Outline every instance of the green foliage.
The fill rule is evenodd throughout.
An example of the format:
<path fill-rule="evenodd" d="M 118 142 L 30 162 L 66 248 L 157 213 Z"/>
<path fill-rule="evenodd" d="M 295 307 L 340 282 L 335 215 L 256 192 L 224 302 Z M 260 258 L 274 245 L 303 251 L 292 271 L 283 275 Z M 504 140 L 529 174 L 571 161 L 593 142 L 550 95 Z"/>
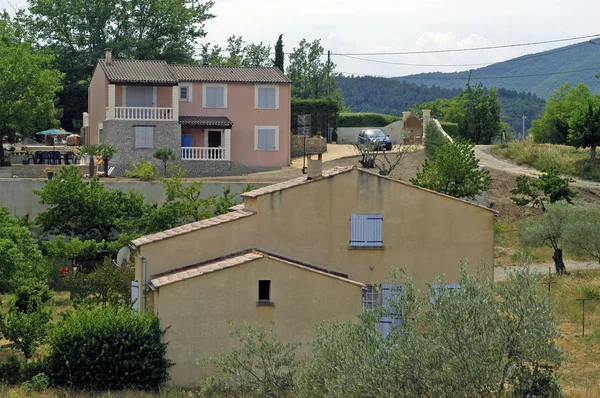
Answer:
<path fill-rule="evenodd" d="M 0 293 L 4 293 L 11 292 L 18 284 L 18 278 L 27 278 L 38 275 L 44 275 L 45 272 L 42 254 L 35 243 L 28 228 L 22 225 L 19 219 L 11 215 L 8 209 L 0 206 Z"/>
<path fill-rule="evenodd" d="M 459 134 L 464 138 L 478 144 L 490 144 L 492 140 L 501 130 L 500 117 L 501 110 L 495 89 L 491 89 L 486 93 L 481 83 L 471 86 L 468 82 L 465 91 L 456 98 L 457 103 L 455 107 L 451 107 L 444 117 L 446 121 L 458 123 L 459 127 Z"/>
<path fill-rule="evenodd" d="M 25 358 L 30 359 L 35 351 L 45 340 L 49 330 L 49 325 L 51 318 L 51 310 L 44 305 L 50 298 L 47 288 L 36 292 L 30 289 L 27 291 L 21 290 L 18 295 L 10 300 L 8 313 L 1 326 L 2 335 L 10 342 L 3 346 L 22 351 Z"/>
<path fill-rule="evenodd" d="M 3 26 L 0 43 L 0 133 L 0 158 L 5 155 L 2 144 L 6 138 L 11 139 L 18 137 L 29 137 L 41 130 L 57 125 L 55 102 L 56 95 L 61 89 L 61 81 L 64 75 L 56 69 L 54 64 L 55 58 L 51 52 L 39 48 L 31 42 L 23 42 L 20 38 L 15 36 L 17 27 L 14 21 L 10 21 L 8 14 L 4 13 L 1 22 Z"/>
<path fill-rule="evenodd" d="M 95 167 L 96 163 L 95 162 L 95 158 L 100 154 L 100 150 L 102 149 L 101 145 L 87 145 L 79 148 L 79 155 L 81 156 L 85 155 L 89 156 L 89 162 L 88 167 L 89 167 L 88 171 L 89 177 L 94 177 L 96 168 Z"/>
<path fill-rule="evenodd" d="M 478 160 L 475 156 L 473 145 L 459 139 L 457 139 L 452 143 L 441 147 L 436 153 L 435 159 L 432 161 L 426 160 L 422 168 L 417 171 L 416 177 L 409 181 L 415 185 L 459 198 L 474 199 L 478 195 L 487 190 L 490 182 L 489 170 L 479 168 Z"/>
<path fill-rule="evenodd" d="M 165 177 L 167 173 L 168 162 L 171 161 L 176 160 L 177 157 L 174 151 L 170 148 L 165 147 L 163 148 L 159 148 L 154 151 L 153 156 L 154 158 L 159 160 L 163 162 L 164 171 Z"/>
<path fill-rule="evenodd" d="M 208 218 L 212 215 L 212 210 L 216 202 L 216 197 L 213 195 L 202 198 L 202 181 L 191 182 L 184 186 L 183 181 L 184 173 L 178 166 L 170 170 L 172 175 L 169 179 L 163 178 L 162 180 L 165 190 L 166 197 L 163 207 L 176 216 L 180 223 L 184 223 L 197 221 Z"/>
<path fill-rule="evenodd" d="M 598 232 L 600 229 L 600 211 L 592 208 L 578 208 L 576 212 L 569 217 L 564 233 L 564 244 L 572 253 L 585 256 L 591 257 L 595 259 L 600 263 L 600 242 L 598 239 Z"/>
<path fill-rule="evenodd" d="M 536 143 L 566 144 L 569 132 L 569 120 L 573 112 L 586 104 L 591 95 L 589 88 L 582 82 L 575 87 L 571 88 L 567 82 L 550 95 L 541 118 L 533 121 L 530 133 Z"/>
<path fill-rule="evenodd" d="M 104 176 L 108 176 L 109 162 L 114 156 L 116 152 L 116 148 L 112 145 L 108 144 L 100 144 L 98 150 L 98 155 L 101 156 L 103 163 L 104 172 Z"/>
<path fill-rule="evenodd" d="M 210 44 L 202 45 L 201 54 L 201 62 L 203 65 L 218 66 L 235 66 L 258 67 L 268 67 L 272 66 L 272 62 L 269 57 L 272 48 L 262 43 L 245 45 L 242 36 L 231 35 L 227 40 L 228 45 L 224 51 L 229 55 L 225 56 L 221 55 L 222 50 L 220 46 L 216 45 L 210 48 Z"/>
<path fill-rule="evenodd" d="M 126 307 L 131 307 L 131 283 L 135 278 L 135 270 L 131 267 L 127 267 L 121 268 L 112 264 L 110 258 L 106 258 L 103 265 L 99 267 L 92 272 L 86 273 L 80 270 L 73 272 L 69 272 L 64 279 L 64 286 L 66 290 L 70 292 L 75 307 L 84 306 L 115 306 L 122 305 Z"/>
<path fill-rule="evenodd" d="M 87 87 L 96 62 L 99 58 L 103 58 L 104 49 L 108 47 L 113 48 L 113 58 L 134 59 L 160 59 L 175 63 L 194 63 L 194 47 L 199 39 L 205 37 L 205 23 L 215 16 L 209 13 L 213 5 L 212 1 L 196 2 L 173 0 L 152 0 L 141 2 L 125 0 L 115 0 L 90 4 L 65 0 L 31 0 L 23 24 L 38 43 L 43 43 L 52 49 L 57 55 L 57 63 L 60 70 L 68 73 L 63 94 L 59 99 L 60 106 L 66 110 L 60 123 L 68 130 L 73 130 L 74 119 L 81 119 L 82 114 L 87 108 Z"/>
<path fill-rule="evenodd" d="M 459 128 L 457 123 L 455 123 L 444 121 L 440 121 L 440 124 L 445 132 L 451 137 L 458 137 L 459 135 Z"/>
<path fill-rule="evenodd" d="M 529 366 L 523 366 L 523 369 L 519 372 L 518 379 L 515 383 L 514 394 L 515 397 L 521 397 L 525 398 L 532 397 L 560 398 L 565 396 L 560 387 L 558 376 L 555 373 L 555 369 L 547 365 L 534 364 L 533 368 Z"/>
<path fill-rule="evenodd" d="M 600 142 L 600 93 L 589 98 L 585 105 L 574 110 L 569 119 L 569 129 L 568 140 L 569 144 L 579 147 L 590 148 L 590 160 L 596 162 L 596 149 Z"/>
<path fill-rule="evenodd" d="M 434 159 L 437 151 L 442 147 L 449 144 L 450 142 L 443 134 L 438 128 L 434 122 L 430 121 L 425 127 L 424 133 L 425 137 L 423 142 L 426 154 L 430 159 Z"/>
<path fill-rule="evenodd" d="M 231 193 L 231 185 L 225 185 L 222 189 L 222 195 L 216 198 L 214 208 L 214 215 L 218 215 L 228 213 L 230 208 L 236 204 L 234 200 L 237 195 Z"/>
<path fill-rule="evenodd" d="M 172 365 L 165 357 L 166 343 L 160 342 L 164 332 L 160 327 L 159 319 L 151 315 L 133 313 L 129 307 L 98 307 L 93 309 L 81 308 L 58 324 L 49 337 L 49 351 L 48 364 L 51 380 L 57 385 L 73 387 L 79 389 L 104 390 L 118 390 L 127 388 L 145 390 L 155 390 L 168 379 L 167 369 Z"/>
<path fill-rule="evenodd" d="M 276 43 L 275 48 L 275 53 L 274 66 L 278 68 L 283 72 L 285 71 L 284 66 L 284 61 L 285 57 L 284 53 L 283 34 L 280 34 Z"/>
<path fill-rule="evenodd" d="M 20 360 L 14 355 L 11 355 L 6 358 L 0 362 L 0 381 L 7 384 L 11 385 L 15 385 L 21 381 L 21 373 L 22 365 Z"/>
<path fill-rule="evenodd" d="M 43 373 L 39 373 L 34 376 L 29 380 L 25 382 L 20 386 L 22 390 L 27 393 L 35 392 L 39 392 L 43 391 L 48 388 L 49 383 L 49 379 L 47 375 Z"/>
<path fill-rule="evenodd" d="M 520 196 L 511 197 L 512 201 L 519 206 L 525 206 L 530 204 L 534 207 L 538 207 L 545 211 L 546 209 L 546 204 L 562 201 L 572 204 L 572 200 L 577 194 L 569 188 L 569 183 L 575 181 L 569 178 L 564 178 L 560 177 L 555 167 L 552 167 L 541 175 L 535 180 L 527 176 L 521 175 L 516 178 L 517 187 L 511 191 L 511 194 Z"/>
<path fill-rule="evenodd" d="M 311 126 L 310 133 L 315 134 L 319 131 L 327 131 L 327 127 L 331 127 L 335 130 L 337 127 L 338 116 L 340 111 L 340 107 L 339 102 L 331 98 L 327 98 L 305 99 L 291 99 L 291 123 L 292 131 L 296 132 L 298 125 L 298 115 L 311 114 Z"/>
<path fill-rule="evenodd" d="M 293 343 L 283 343 L 278 340 L 272 329 L 273 322 L 268 330 L 264 326 L 254 327 L 247 325 L 235 327 L 232 322 L 228 321 L 230 336 L 235 339 L 241 344 L 241 348 L 234 349 L 231 354 L 217 358 L 212 358 L 208 360 L 219 368 L 220 376 L 212 381 L 211 386 L 204 387 L 213 390 L 216 384 L 228 388 L 228 394 L 233 396 L 264 397 L 283 397 L 287 396 L 293 385 L 295 375 L 299 368 L 299 363 L 295 357 L 295 352 L 299 344 Z"/>
<path fill-rule="evenodd" d="M 130 164 L 130 168 L 125 171 L 125 176 L 129 178 L 137 178 L 143 181 L 148 181 L 157 179 L 157 168 L 155 164 L 148 160 L 141 158 L 137 163 L 133 159 Z"/>
<path fill-rule="evenodd" d="M 397 116 L 374 113 L 340 113 L 339 118 L 339 127 L 384 127 L 394 122 L 401 120 L 403 118 Z"/>
<path fill-rule="evenodd" d="M 393 328 L 386 338 L 376 329 L 376 323 L 385 312 L 382 308 L 359 315 L 359 321 L 317 327 L 317 336 L 312 346 L 312 354 L 299 378 L 299 390 L 303 396 L 338 397 L 390 396 L 396 397 L 451 396 L 499 396 L 504 392 L 510 395 L 516 386 L 511 381 L 523 378 L 523 366 L 528 365 L 560 365 L 561 353 L 555 342 L 560 335 L 557 327 L 558 319 L 553 315 L 554 305 L 549 295 L 539 288 L 539 278 L 525 270 L 513 272 L 507 282 L 496 286 L 480 277 L 469 276 L 461 266 L 459 290 L 436 289 L 432 283 L 425 294 L 416 289 L 410 277 L 403 282 L 402 294 L 392 294 L 388 301 L 391 313 L 402 314 L 399 327 Z M 447 283 L 442 277 L 434 282 L 443 286 Z"/>

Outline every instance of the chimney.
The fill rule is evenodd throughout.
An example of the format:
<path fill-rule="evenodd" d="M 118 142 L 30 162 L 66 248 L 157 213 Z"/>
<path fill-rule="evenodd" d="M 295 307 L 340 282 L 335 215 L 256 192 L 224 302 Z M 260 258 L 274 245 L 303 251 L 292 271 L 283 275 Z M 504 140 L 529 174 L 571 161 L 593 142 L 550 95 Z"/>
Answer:
<path fill-rule="evenodd" d="M 306 155 L 308 156 L 307 164 L 307 180 L 319 178 L 322 176 L 322 154 L 320 153 L 317 154 L 311 153 Z M 318 155 L 316 159 L 313 158 L 314 155 Z"/>
<path fill-rule="evenodd" d="M 112 49 L 110 48 L 106 48 L 105 57 L 105 61 L 107 65 L 110 65 L 112 61 Z"/>

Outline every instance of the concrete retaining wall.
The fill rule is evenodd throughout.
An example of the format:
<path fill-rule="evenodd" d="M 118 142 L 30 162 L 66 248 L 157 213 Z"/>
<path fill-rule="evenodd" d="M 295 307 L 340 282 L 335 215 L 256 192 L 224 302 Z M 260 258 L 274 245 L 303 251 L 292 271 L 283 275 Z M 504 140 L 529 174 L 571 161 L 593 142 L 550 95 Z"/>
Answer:
<path fill-rule="evenodd" d="M 59 168 L 64 166 L 58 165 L 32 165 L 34 164 L 26 165 L 18 165 L 14 164 L 16 165 L 11 166 L 11 170 L 12 176 L 16 176 L 20 178 L 47 178 L 47 171 L 45 170 L 50 170 L 56 173 Z M 78 166 L 78 172 L 80 175 L 87 174 L 89 170 L 89 166 L 83 166 Z"/>
<path fill-rule="evenodd" d="M 0 206 L 8 207 L 13 214 L 17 216 L 22 216 L 29 213 L 33 218 L 47 207 L 39 203 L 39 197 L 32 192 L 35 190 L 40 190 L 46 182 L 44 179 L 36 180 L 6 179 L 0 181 Z M 164 202 L 164 192 L 163 183 L 156 181 L 151 182 L 131 181 L 100 181 L 108 189 L 120 189 L 126 192 L 133 189 L 141 193 L 147 202 L 156 202 L 160 203 Z M 204 182 L 202 188 L 202 197 L 221 194 L 224 186 L 230 185 L 233 193 L 237 194 L 241 193 L 248 183 L 236 182 L 227 183 L 215 182 Z M 269 185 L 264 183 L 252 183 L 257 188 Z M 238 195 L 235 199 L 237 203 L 242 203 L 241 199 Z"/>
<path fill-rule="evenodd" d="M 306 153 L 323 153 L 327 152 L 327 140 L 322 137 L 306 137 Z M 293 158 L 302 157 L 304 154 L 304 135 L 292 135 L 291 140 L 291 157 Z"/>

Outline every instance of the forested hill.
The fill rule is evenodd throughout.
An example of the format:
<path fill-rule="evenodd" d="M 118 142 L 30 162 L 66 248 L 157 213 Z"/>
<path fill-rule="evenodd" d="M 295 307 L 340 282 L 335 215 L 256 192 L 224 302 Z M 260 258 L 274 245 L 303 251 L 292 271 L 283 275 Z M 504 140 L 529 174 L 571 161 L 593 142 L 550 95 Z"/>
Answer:
<path fill-rule="evenodd" d="M 460 88 L 448 89 L 437 86 L 430 87 L 388 78 L 372 77 L 351 77 L 337 76 L 337 82 L 344 99 L 345 106 L 354 112 L 375 112 L 401 116 L 402 112 L 414 108 L 417 103 L 432 101 L 438 98 L 453 98 L 461 92 L 464 85 Z M 526 129 L 530 126 L 531 120 L 541 117 L 545 104 L 544 100 L 531 93 L 519 93 L 513 90 L 499 89 L 498 96 L 502 111 L 502 120 L 511 125 L 513 131 L 521 132 L 522 126 L 522 115 L 526 116 Z"/>
<path fill-rule="evenodd" d="M 592 92 L 600 92 L 600 80 L 594 76 L 600 71 L 600 46 L 585 42 L 528 55 L 473 70 L 471 83 L 481 82 L 487 87 L 494 87 L 534 93 L 539 97 L 546 99 L 553 92 L 564 83 L 568 82 L 573 86 L 582 82 L 586 84 Z M 464 87 L 467 81 L 469 71 L 449 73 L 435 72 L 398 77 L 399 80 L 430 86 L 435 85 L 439 87 L 452 89 Z M 557 73 L 563 71 L 580 71 L 579 72 Z M 585 71 L 578 70 L 589 69 Z"/>

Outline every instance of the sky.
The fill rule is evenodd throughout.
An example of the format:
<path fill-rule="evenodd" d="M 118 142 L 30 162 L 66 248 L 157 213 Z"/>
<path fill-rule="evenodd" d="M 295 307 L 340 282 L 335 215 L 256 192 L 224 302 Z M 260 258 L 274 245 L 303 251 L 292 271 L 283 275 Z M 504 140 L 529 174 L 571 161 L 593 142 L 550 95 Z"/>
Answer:
<path fill-rule="evenodd" d="M 217 16 L 206 23 L 207 36 L 200 43 L 217 44 L 224 48 L 228 37 L 232 35 L 242 36 L 247 44 L 263 42 L 273 47 L 280 33 L 284 35 L 284 50 L 289 53 L 303 37 L 310 41 L 320 38 L 324 49 L 336 53 L 360 53 L 434 50 L 491 46 L 558 39 L 572 37 L 599 34 L 600 0 L 510 0 L 495 1 L 485 0 L 423 0 L 410 2 L 403 0 L 216 0 L 211 12 Z M 435 65 L 431 66 L 407 66 L 370 62 L 334 55 L 331 60 L 337 64 L 336 71 L 352 74 L 364 74 L 388 76 L 399 76 L 417 73 L 439 71 L 447 72 L 474 69 L 482 66 L 439 66 L 492 63 L 578 42 L 577 41 L 522 47 L 458 53 L 383 56 L 367 56 L 361 57 L 390 62 Z M 27 6 L 27 0 L 0 0 L 0 9 L 12 9 Z M 590 51 L 600 49 L 600 46 L 590 46 Z"/>

